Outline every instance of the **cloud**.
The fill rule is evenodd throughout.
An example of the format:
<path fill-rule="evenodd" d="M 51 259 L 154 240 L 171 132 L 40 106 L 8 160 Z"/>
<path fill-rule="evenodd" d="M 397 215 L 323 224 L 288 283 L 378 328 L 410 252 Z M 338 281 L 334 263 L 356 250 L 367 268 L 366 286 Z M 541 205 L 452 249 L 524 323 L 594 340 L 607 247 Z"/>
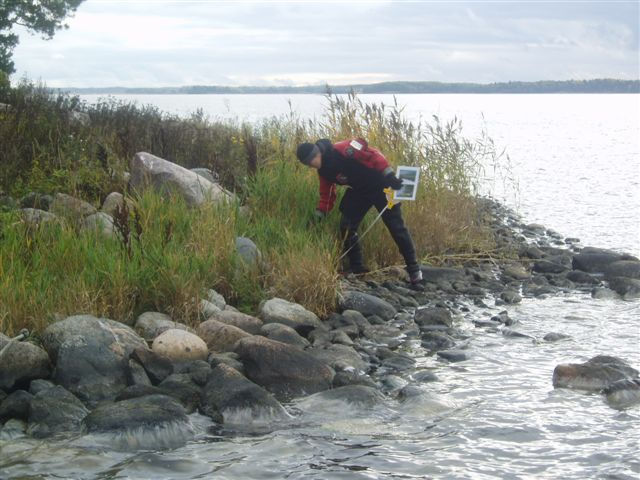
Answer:
<path fill-rule="evenodd" d="M 608 77 L 638 78 L 638 3 L 518 2 L 511 3 L 443 2 L 286 2 L 109 1 L 88 0 L 81 5 L 68 30 L 58 32 L 50 42 L 20 31 L 21 42 L 14 53 L 18 74 L 45 80 L 51 86 L 160 86 L 196 84 L 255 84 L 366 83 L 386 80 L 495 81 Z"/>

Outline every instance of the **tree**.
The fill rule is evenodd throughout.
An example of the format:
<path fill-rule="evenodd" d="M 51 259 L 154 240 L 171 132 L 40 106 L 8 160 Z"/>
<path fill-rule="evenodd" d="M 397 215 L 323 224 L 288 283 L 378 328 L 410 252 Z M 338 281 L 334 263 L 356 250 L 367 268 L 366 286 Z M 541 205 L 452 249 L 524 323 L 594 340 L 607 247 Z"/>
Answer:
<path fill-rule="evenodd" d="M 56 31 L 67 26 L 64 22 L 65 18 L 73 13 L 84 0 L 0 0 L 0 71 L 10 74 L 15 71 L 14 64 L 12 57 L 13 50 L 18 43 L 18 35 L 12 31 L 15 26 L 22 26 L 34 33 L 41 34 L 44 39 L 51 39 Z"/>

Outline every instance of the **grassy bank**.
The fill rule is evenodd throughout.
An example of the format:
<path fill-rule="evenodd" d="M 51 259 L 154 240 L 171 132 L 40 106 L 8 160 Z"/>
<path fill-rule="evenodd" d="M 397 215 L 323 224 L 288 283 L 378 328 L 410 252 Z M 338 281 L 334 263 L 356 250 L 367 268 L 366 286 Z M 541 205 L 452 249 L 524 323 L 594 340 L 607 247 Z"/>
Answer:
<path fill-rule="evenodd" d="M 164 198 L 151 192 L 131 197 L 134 207 L 128 216 L 129 240 L 99 238 L 70 224 L 53 225 L 33 230 L 20 221 L 17 210 L 7 209 L 0 215 L 0 331 L 11 333 L 23 327 L 41 329 L 55 316 L 86 312 L 129 321 L 145 310 L 169 312 L 176 320 L 197 323 L 197 304 L 209 288 L 217 289 L 242 310 L 252 313 L 263 298 L 277 295 L 302 304 L 323 316 L 334 308 L 339 281 L 338 211 L 333 212 L 321 225 L 308 224 L 317 199 L 317 175 L 294 160 L 297 143 L 324 137 L 338 139 L 362 135 L 385 153 L 393 164 L 418 165 L 423 171 L 418 201 L 402 206 L 421 259 L 448 252 L 475 252 L 491 248 L 490 239 L 476 212 L 474 196 L 481 173 L 481 157 L 496 154 L 487 138 L 471 141 L 462 137 L 459 122 L 442 123 L 436 118 L 429 124 L 414 124 L 405 119 L 399 106 L 365 105 L 355 96 L 327 96 L 327 111 L 319 121 L 309 121 L 292 114 L 253 125 L 211 120 L 198 111 L 189 118 L 179 118 L 150 107 L 107 100 L 96 105 L 85 105 L 76 97 L 51 95 L 45 88 L 26 83 L 0 91 L 0 102 L 11 105 L 0 112 L 0 189 L 17 198 L 33 190 L 42 193 L 64 192 L 83 198 L 98 207 L 110 191 L 128 194 L 123 175 L 134 152 L 147 151 L 189 168 L 206 167 L 218 172 L 222 185 L 236 192 L 244 208 L 241 215 L 236 205 L 190 209 L 177 198 Z M 364 241 L 367 260 L 375 269 L 400 263 L 395 245 L 382 225 L 377 225 Z M 261 271 L 246 271 L 236 257 L 232 243 L 238 234 L 253 238 L 266 258 Z"/>

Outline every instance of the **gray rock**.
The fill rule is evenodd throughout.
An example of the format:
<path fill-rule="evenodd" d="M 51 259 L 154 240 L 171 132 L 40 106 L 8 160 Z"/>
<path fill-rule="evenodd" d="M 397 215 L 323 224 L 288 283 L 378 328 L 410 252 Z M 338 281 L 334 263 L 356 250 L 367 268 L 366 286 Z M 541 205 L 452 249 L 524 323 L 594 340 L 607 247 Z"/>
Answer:
<path fill-rule="evenodd" d="M 164 392 L 159 388 L 155 386 L 149 385 L 139 385 L 132 385 L 121 391 L 118 395 L 115 400 L 116 402 L 129 399 L 143 397 L 149 395 L 164 395 Z"/>
<path fill-rule="evenodd" d="M 554 332 L 550 332 L 543 337 L 543 340 L 549 342 L 554 342 L 562 340 L 571 338 L 570 336 L 565 334 Z"/>
<path fill-rule="evenodd" d="M 247 377 L 251 380 L 275 394 L 280 398 L 288 398 L 299 395 L 313 393 L 331 388 L 334 373 L 327 364 L 318 360 L 308 353 L 290 345 L 256 336 L 241 339 L 237 344 L 236 352 L 243 363 Z"/>
<path fill-rule="evenodd" d="M 610 280 L 616 277 L 625 277 L 635 279 L 640 279 L 640 262 L 628 260 L 619 260 L 621 261 L 612 262 L 604 268 L 605 279 Z"/>
<path fill-rule="evenodd" d="M 342 330 L 334 330 L 330 332 L 330 342 L 350 346 L 354 345 L 354 342 L 346 332 Z M 357 329 L 355 334 L 357 336 Z"/>
<path fill-rule="evenodd" d="M 600 283 L 600 280 L 593 276 L 587 273 L 580 270 L 574 270 L 567 273 L 566 278 L 571 281 L 579 284 L 596 285 Z"/>
<path fill-rule="evenodd" d="M 35 395 L 42 391 L 46 390 L 55 386 L 51 381 L 41 379 L 37 379 L 30 382 L 29 391 L 32 395 Z"/>
<path fill-rule="evenodd" d="M 220 364 L 212 370 L 207 382 L 202 391 L 201 406 L 203 413 L 215 419 L 221 416 L 224 423 L 245 423 L 254 419 L 266 420 L 285 419 L 289 416 L 281 405 L 264 389 L 249 380 L 234 369 L 224 364 Z"/>
<path fill-rule="evenodd" d="M 301 336 L 292 328 L 280 323 L 268 323 L 263 326 L 260 333 L 267 338 L 294 346 L 303 349 L 310 345 L 309 341 Z"/>
<path fill-rule="evenodd" d="M 63 193 L 56 193 L 50 206 L 50 212 L 61 217 L 67 218 L 73 221 L 78 221 L 85 217 L 97 212 L 96 208 L 92 205 L 82 200 Z"/>
<path fill-rule="evenodd" d="M 245 266 L 252 268 L 258 268 L 262 262 L 262 254 L 254 242 L 250 239 L 246 237 L 237 237 L 235 240 L 236 251 L 239 257 Z"/>
<path fill-rule="evenodd" d="M 542 259 L 535 262 L 533 266 L 533 271 L 540 273 L 561 273 L 567 271 L 569 267 L 559 262 L 552 260 L 552 257 L 547 257 L 546 259 Z"/>
<path fill-rule="evenodd" d="M 353 323 L 357 326 L 360 333 L 364 332 L 366 328 L 371 327 L 371 324 L 362 313 L 354 310 L 344 310 L 341 315 L 344 318 L 345 322 Z"/>
<path fill-rule="evenodd" d="M 530 272 L 526 270 L 523 266 L 519 264 L 510 265 L 504 269 L 504 275 L 512 278 L 518 280 L 525 280 L 530 278 L 531 276 Z"/>
<path fill-rule="evenodd" d="M 129 450 L 142 449 L 154 450 L 180 447 L 193 438 L 194 429 L 182 405 L 174 399 L 165 395 L 150 395 L 101 405 L 87 415 L 83 422 L 84 427 L 89 434 L 109 434 L 116 447 Z"/>
<path fill-rule="evenodd" d="M 235 369 L 242 374 L 244 374 L 244 368 L 243 364 L 239 360 L 237 354 L 232 352 L 229 352 L 220 354 L 215 353 L 211 353 L 208 358 L 208 362 L 213 369 L 218 365 L 223 364 Z"/>
<path fill-rule="evenodd" d="M 368 339 L 374 342 L 381 344 L 388 344 L 395 341 L 401 334 L 402 336 L 402 331 L 399 329 L 390 325 L 382 324 L 375 324 L 368 328 L 363 332 L 363 336 Z"/>
<path fill-rule="evenodd" d="M 333 380 L 333 387 L 336 388 L 345 386 L 350 385 L 363 385 L 375 388 L 376 386 L 375 382 L 371 378 L 370 376 L 358 373 L 354 370 L 343 370 L 336 373 Z"/>
<path fill-rule="evenodd" d="M 173 365 L 170 359 L 162 355 L 156 353 L 146 348 L 136 348 L 131 355 L 131 359 L 141 365 L 151 382 L 155 385 L 159 384 L 170 375 L 172 374 L 174 370 Z"/>
<path fill-rule="evenodd" d="M 440 267 L 436 267 L 422 266 L 421 268 L 424 280 L 433 283 L 437 283 L 443 280 L 447 281 L 464 280 L 464 272 L 460 269 Z"/>
<path fill-rule="evenodd" d="M 210 373 L 212 369 L 209 363 L 205 361 L 198 360 L 193 362 L 189 363 L 187 367 L 184 371 L 190 375 L 192 380 L 199 386 L 204 386 Z"/>
<path fill-rule="evenodd" d="M 16 390 L 7 396 L 0 404 L 0 422 L 4 422 L 9 419 L 13 418 L 25 420 L 28 418 L 29 408 L 30 403 L 33 398 L 33 395 L 26 391 L 22 390 Z"/>
<path fill-rule="evenodd" d="M 261 304 L 259 316 L 265 324 L 274 323 L 280 323 L 288 326 L 294 329 L 304 337 L 312 330 L 316 328 L 326 328 L 317 316 L 300 305 L 278 298 L 273 298 Z"/>
<path fill-rule="evenodd" d="M 226 306 L 226 301 L 224 297 L 216 291 L 212 289 L 209 289 L 207 293 L 207 300 L 212 303 L 221 310 L 224 310 Z"/>
<path fill-rule="evenodd" d="M 503 328 L 501 332 L 504 337 L 517 338 L 522 338 L 531 339 L 535 340 L 535 337 L 522 333 L 512 329 L 507 328 Z"/>
<path fill-rule="evenodd" d="M 384 396 L 373 387 L 364 385 L 348 385 L 317 393 L 298 402 L 298 406 L 303 409 L 313 411 L 322 408 L 334 408 L 335 402 L 346 403 L 360 409 L 371 409 L 384 401 Z"/>
<path fill-rule="evenodd" d="M 200 402 L 200 388 L 193 380 L 190 374 L 186 373 L 173 373 L 161 382 L 158 386 L 165 394 L 178 400 L 183 406 L 187 413 L 194 413 Z"/>
<path fill-rule="evenodd" d="M 592 298 L 601 300 L 606 299 L 612 299 L 617 298 L 616 293 L 612 290 L 608 288 L 594 288 L 591 292 L 591 294 Z"/>
<path fill-rule="evenodd" d="M 119 208 L 123 208 L 125 204 L 130 212 L 132 211 L 134 206 L 131 200 L 125 198 L 121 193 L 117 192 L 110 192 L 105 199 L 100 210 L 113 218 L 116 214 L 116 213 Z"/>
<path fill-rule="evenodd" d="M 450 362 L 458 362 L 467 360 L 470 358 L 467 352 L 463 350 L 457 350 L 453 349 L 449 350 L 438 351 L 437 354 L 439 357 L 449 361 Z"/>
<path fill-rule="evenodd" d="M 441 332 L 434 331 L 430 332 L 426 332 L 423 336 L 421 346 L 430 351 L 435 351 L 451 349 L 455 346 L 455 342 L 448 334 Z"/>
<path fill-rule="evenodd" d="M 48 355 L 44 350 L 29 342 L 12 341 L 0 348 L 0 389 L 8 391 L 18 387 L 26 388 L 31 380 L 42 378 L 49 378 L 51 371 L 51 366 Z"/>
<path fill-rule="evenodd" d="M 21 437 L 25 436 L 27 425 L 23 420 L 15 419 L 11 419 L 6 422 L 0 429 L 0 441 L 11 441 Z"/>
<path fill-rule="evenodd" d="M 234 326 L 219 322 L 216 320 L 210 319 L 200 324 L 197 329 L 198 336 L 204 340 L 209 350 L 220 353 L 233 351 L 238 340 L 252 335 Z"/>
<path fill-rule="evenodd" d="M 38 209 L 48 211 L 53 200 L 53 197 L 49 195 L 45 195 L 35 192 L 31 192 L 21 198 L 20 203 L 21 208 L 25 208 Z"/>
<path fill-rule="evenodd" d="M 86 216 L 82 221 L 82 230 L 96 232 L 107 238 L 115 238 L 117 235 L 116 229 L 114 225 L 113 218 L 104 212 L 99 212 Z"/>
<path fill-rule="evenodd" d="M 213 319 L 219 322 L 236 327 L 252 335 L 260 334 L 263 324 L 262 320 L 252 316 L 239 312 L 229 310 L 227 305 L 227 309 L 214 313 L 207 319 Z"/>
<path fill-rule="evenodd" d="M 24 208 L 20 210 L 20 214 L 22 221 L 26 223 L 28 226 L 36 228 L 42 224 L 53 223 L 59 221 L 59 218 L 55 214 L 42 210 L 30 208 Z"/>
<path fill-rule="evenodd" d="M 155 312 L 145 312 L 138 317 L 135 323 L 135 329 L 146 341 L 152 341 L 159 335 L 169 329 L 177 329 L 189 331 L 189 328 L 184 324 L 173 321 L 170 316 L 163 313 Z"/>
<path fill-rule="evenodd" d="M 335 370 L 353 369 L 355 371 L 366 371 L 370 365 L 359 355 L 354 348 L 346 345 L 336 344 L 331 344 L 323 347 L 315 347 L 307 350 L 308 353 L 321 362 L 330 366 Z"/>
<path fill-rule="evenodd" d="M 623 297 L 623 299 L 628 300 L 638 298 L 640 298 L 640 279 L 631 278 L 623 277 L 614 277 L 609 279 L 609 287 L 617 293 Z"/>
<path fill-rule="evenodd" d="M 390 320 L 396 315 L 397 311 L 390 303 L 375 296 L 355 291 L 346 291 L 340 300 L 340 307 L 343 311 L 350 310 L 355 310 L 366 316 L 377 315 L 384 320 Z"/>
<path fill-rule="evenodd" d="M 510 304 L 514 304 L 522 302 L 522 298 L 516 291 L 512 290 L 504 290 L 500 295 L 500 299 L 504 301 L 505 303 Z"/>
<path fill-rule="evenodd" d="M 179 195 L 191 206 L 198 206 L 208 202 L 216 203 L 229 201 L 233 199 L 233 195 L 217 184 L 209 181 L 201 176 L 178 165 L 145 152 L 139 152 L 133 157 L 130 167 L 130 173 L 129 186 L 133 189 L 138 191 L 149 187 L 163 194 L 169 194 L 173 192 Z"/>
<path fill-rule="evenodd" d="M 217 183 L 219 179 L 217 174 L 216 174 L 211 170 L 207 168 L 194 168 L 190 169 L 190 170 L 198 175 L 199 175 L 212 183 Z"/>
<path fill-rule="evenodd" d="M 413 379 L 418 382 L 428 383 L 431 382 L 439 381 L 439 379 L 436 374 L 428 370 L 420 370 L 413 374 Z"/>
<path fill-rule="evenodd" d="M 562 364 L 555 367 L 552 380 L 554 388 L 572 388 L 590 391 L 599 391 L 608 387 L 620 380 L 637 378 L 640 373 L 623 360 L 616 357 L 604 355 L 599 355 L 581 364 Z"/>
<path fill-rule="evenodd" d="M 452 327 L 453 323 L 452 316 L 448 309 L 439 307 L 430 307 L 416 310 L 414 320 L 416 324 L 422 327 L 439 325 L 448 327 Z"/>
<path fill-rule="evenodd" d="M 213 316 L 221 311 L 221 309 L 213 303 L 208 301 L 209 300 L 202 299 L 199 304 L 200 314 L 203 319 L 207 319 Z"/>
<path fill-rule="evenodd" d="M 581 270 L 590 273 L 604 273 L 605 268 L 612 263 L 622 259 L 622 255 L 612 251 L 589 249 L 584 248 L 582 252 L 574 256 L 572 264 L 574 270 Z"/>
<path fill-rule="evenodd" d="M 71 393 L 60 386 L 54 387 L 37 393 L 32 400 L 30 405 L 29 418 L 27 433 L 35 437 L 40 438 L 47 437 L 60 432 L 78 432 L 81 428 L 81 422 L 89 412 L 82 402 Z"/>

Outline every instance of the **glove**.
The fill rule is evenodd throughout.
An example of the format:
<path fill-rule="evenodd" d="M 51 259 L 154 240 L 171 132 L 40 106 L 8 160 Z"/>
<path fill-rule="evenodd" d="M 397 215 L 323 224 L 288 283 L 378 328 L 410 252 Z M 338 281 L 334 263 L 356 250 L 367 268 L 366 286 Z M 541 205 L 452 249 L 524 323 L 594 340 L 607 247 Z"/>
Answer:
<path fill-rule="evenodd" d="M 398 190 L 402 187 L 403 183 L 402 180 L 397 178 L 394 173 L 391 173 L 386 177 L 387 181 L 387 186 L 391 187 L 394 190 Z"/>

